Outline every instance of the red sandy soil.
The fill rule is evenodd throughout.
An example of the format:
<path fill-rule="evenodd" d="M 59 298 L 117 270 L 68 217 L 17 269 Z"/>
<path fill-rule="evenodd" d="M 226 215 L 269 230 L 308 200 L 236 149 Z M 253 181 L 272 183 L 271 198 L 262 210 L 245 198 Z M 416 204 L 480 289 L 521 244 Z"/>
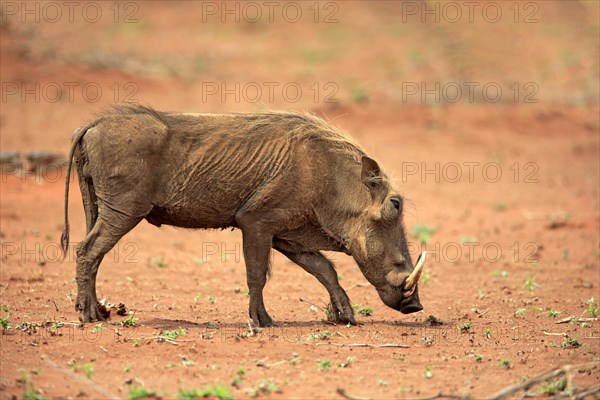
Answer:
<path fill-rule="evenodd" d="M 268 108 L 312 111 L 351 133 L 385 168 L 407 199 L 404 221 L 408 231 L 419 223 L 436 229 L 425 246 L 409 233 L 413 258 L 424 248 L 430 253 L 419 289 L 424 311 L 406 316 L 385 307 L 350 257 L 330 253 L 352 302 L 373 308 L 373 316 L 358 315 L 359 327 L 325 324 L 326 291 L 316 280 L 278 254 L 273 255 L 273 275 L 265 290 L 266 307 L 279 326 L 249 335 L 245 275 L 240 231 L 189 231 L 141 223 L 105 257 L 98 275 L 98 296 L 135 312 L 136 326 L 121 326 L 126 317 L 114 315 L 108 323 L 76 325 L 73 245 L 65 262 L 59 260 L 58 243 L 63 222 L 64 174 L 2 174 L 0 213 L 1 227 L 0 302 L 10 326 L 0 334 L 0 398 L 10 398 L 34 391 L 53 398 L 126 398 L 134 386 L 156 390 L 159 396 L 172 399 L 181 390 L 222 385 L 236 398 L 249 397 L 268 381 L 273 385 L 257 395 L 275 398 L 340 398 L 339 389 L 354 398 L 423 398 L 442 394 L 480 398 L 562 365 L 589 365 L 571 371 L 575 388 L 599 385 L 600 323 L 596 320 L 556 324 L 568 316 L 590 318 L 588 299 L 600 300 L 600 254 L 598 76 L 598 9 L 587 1 L 568 6 L 561 2 L 537 2 L 539 23 L 514 25 L 506 5 L 501 23 L 404 23 L 395 2 L 338 4 L 337 23 L 329 25 L 306 20 L 293 24 L 277 18 L 273 24 L 202 19 L 202 3 L 140 3 L 136 24 L 115 23 L 108 17 L 93 25 L 77 17 L 74 23 L 23 22 L 15 15 L 1 26 L 3 100 L 0 115 L 1 149 L 67 151 L 72 130 L 115 101 L 132 97 L 160 109 L 194 111 L 247 111 Z M 499 82 L 504 89 L 502 102 L 432 103 L 402 100 L 401 83 L 470 81 Z M 206 84 L 297 83 L 304 90 L 299 102 L 291 103 L 277 91 L 273 102 L 206 96 Z M 7 84 L 66 88 L 67 82 L 92 83 L 103 90 L 98 102 L 91 102 L 78 90 L 53 103 L 48 93 L 7 95 Z M 72 245 L 84 236 L 85 222 L 77 185 L 71 185 L 70 212 Z M 513 102 L 510 82 L 538 84 L 537 103 Z M 316 100 L 309 86 L 316 82 L 322 91 L 328 82 L 337 83 L 336 103 L 325 103 L 323 91 Z M 187 332 L 172 343 L 158 340 L 161 331 L 183 328 Z M 107 66 L 85 57 L 105 53 Z M 438 327 L 425 323 L 431 314 L 444 323 Z M 467 332 L 456 328 L 470 322 Z"/>

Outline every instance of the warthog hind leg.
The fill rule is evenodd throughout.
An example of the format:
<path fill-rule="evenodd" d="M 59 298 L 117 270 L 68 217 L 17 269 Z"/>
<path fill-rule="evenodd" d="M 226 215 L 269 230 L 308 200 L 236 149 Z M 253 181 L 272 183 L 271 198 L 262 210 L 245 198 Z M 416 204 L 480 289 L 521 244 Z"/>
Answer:
<path fill-rule="evenodd" d="M 119 239 L 135 226 L 140 221 L 130 221 L 121 228 L 117 229 L 113 226 L 106 223 L 101 216 L 97 220 L 93 228 L 82 242 L 77 246 L 77 264 L 76 277 L 78 289 L 76 304 L 76 310 L 79 311 L 79 318 L 82 323 L 96 321 L 105 320 L 98 309 L 96 290 L 96 277 L 99 266 L 105 254 L 112 249 Z"/>
<path fill-rule="evenodd" d="M 262 327 L 274 326 L 275 324 L 267 312 L 263 300 L 263 289 L 266 283 L 269 269 L 269 258 L 271 249 L 272 235 L 265 230 L 259 223 L 254 223 L 251 218 L 240 216 L 236 216 L 243 235 L 243 252 L 246 265 L 247 279 L 250 299 L 249 308 L 249 315 L 253 322 Z"/>

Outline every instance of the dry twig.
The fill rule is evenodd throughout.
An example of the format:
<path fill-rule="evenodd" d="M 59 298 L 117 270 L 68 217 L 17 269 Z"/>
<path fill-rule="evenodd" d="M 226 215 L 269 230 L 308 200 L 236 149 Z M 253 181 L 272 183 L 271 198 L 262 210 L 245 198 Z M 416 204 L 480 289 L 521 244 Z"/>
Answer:
<path fill-rule="evenodd" d="M 536 384 L 550 380 L 559 376 L 564 375 L 567 383 L 566 386 L 565 391 L 572 393 L 573 395 L 577 395 L 577 393 L 573 393 L 572 375 L 572 371 L 590 370 L 600 368 L 600 364 L 596 363 L 591 364 L 573 365 L 567 365 L 550 370 L 524 382 L 512 385 L 501 390 L 488 398 L 490 400 L 496 400 L 503 399 L 521 390 L 527 391 L 531 387 Z M 592 390 L 596 390 L 594 388 L 590 389 L 584 388 L 579 394 Z"/>
<path fill-rule="evenodd" d="M 315 343 L 316 346 L 326 345 L 342 347 L 359 347 L 382 348 L 409 348 L 410 346 L 402 344 L 391 343 L 378 345 L 377 344 L 361 343 L 345 344 L 347 343 Z"/>
<path fill-rule="evenodd" d="M 344 388 L 338 388 L 336 391 L 339 395 L 347 399 L 352 400 L 370 400 L 370 398 L 366 397 L 359 397 L 348 394 Z"/>
<path fill-rule="evenodd" d="M 568 336 L 567 333 L 563 332 L 551 332 L 543 331 L 544 336 L 545 335 L 552 336 L 564 336 L 564 337 Z"/>
<path fill-rule="evenodd" d="M 600 319 L 596 317 L 594 318 L 582 318 L 574 316 L 571 316 L 555 322 L 555 324 L 560 324 L 569 323 L 575 320 L 578 322 L 590 322 L 597 321 Z"/>

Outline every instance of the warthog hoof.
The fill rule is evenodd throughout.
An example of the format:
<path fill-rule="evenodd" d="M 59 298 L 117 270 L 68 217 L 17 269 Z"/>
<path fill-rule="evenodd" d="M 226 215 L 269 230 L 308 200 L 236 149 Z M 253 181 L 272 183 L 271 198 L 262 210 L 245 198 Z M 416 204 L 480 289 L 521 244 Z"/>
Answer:
<path fill-rule="evenodd" d="M 93 322 L 96 321 L 105 321 L 106 319 L 99 310 L 98 303 L 94 302 L 95 303 L 85 304 L 77 303 L 76 308 L 79 312 L 79 319 L 81 323 Z"/>
<path fill-rule="evenodd" d="M 352 325 L 357 325 L 352 307 L 348 304 L 339 307 L 332 303 L 329 304 L 331 308 L 328 312 L 327 319 L 331 322 L 347 324 L 349 323 Z"/>

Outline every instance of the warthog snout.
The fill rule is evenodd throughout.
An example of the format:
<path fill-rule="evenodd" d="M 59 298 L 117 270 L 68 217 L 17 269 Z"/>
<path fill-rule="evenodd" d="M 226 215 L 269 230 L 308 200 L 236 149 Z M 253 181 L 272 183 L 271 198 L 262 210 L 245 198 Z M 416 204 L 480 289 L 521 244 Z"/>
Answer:
<path fill-rule="evenodd" d="M 416 290 L 413 295 L 402 300 L 400 306 L 400 311 L 404 314 L 408 314 L 416 312 L 423 310 L 423 307 L 419 299 L 418 293 Z"/>

